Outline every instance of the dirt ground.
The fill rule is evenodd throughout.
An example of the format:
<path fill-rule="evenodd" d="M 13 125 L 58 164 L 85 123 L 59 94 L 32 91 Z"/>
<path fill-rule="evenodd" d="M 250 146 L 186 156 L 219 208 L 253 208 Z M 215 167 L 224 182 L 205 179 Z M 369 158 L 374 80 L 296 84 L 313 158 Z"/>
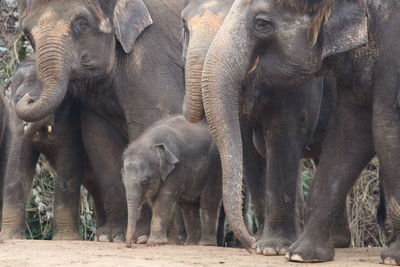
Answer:
<path fill-rule="evenodd" d="M 185 266 L 269 266 L 314 266 L 338 266 L 342 267 L 365 266 L 379 266 L 379 254 L 382 249 L 374 248 L 352 249 L 337 249 L 334 262 L 319 264 L 301 264 L 289 263 L 282 257 L 267 257 L 248 254 L 244 249 L 192 246 L 163 246 L 157 247 L 135 246 L 129 249 L 124 244 L 70 241 L 45 241 L 19 240 L 17 241 L 5 241 L 0 244 L 0 266 L 97 266 L 130 266 L 159 267 L 170 266 L 174 267 Z"/>

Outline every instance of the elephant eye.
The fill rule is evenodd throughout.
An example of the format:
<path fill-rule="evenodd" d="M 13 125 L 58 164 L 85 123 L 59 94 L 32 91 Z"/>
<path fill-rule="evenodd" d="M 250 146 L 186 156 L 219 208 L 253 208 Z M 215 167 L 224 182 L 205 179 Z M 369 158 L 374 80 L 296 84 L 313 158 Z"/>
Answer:
<path fill-rule="evenodd" d="M 88 29 L 90 25 L 89 21 L 85 18 L 81 17 L 79 17 L 74 21 L 73 26 L 74 32 L 77 34 L 81 34 L 85 32 Z"/>
<path fill-rule="evenodd" d="M 275 25 L 273 21 L 267 16 L 263 14 L 259 14 L 261 15 L 256 16 L 253 23 L 254 30 L 260 35 L 263 35 L 260 37 L 265 37 L 265 35 L 272 33 L 275 31 Z"/>

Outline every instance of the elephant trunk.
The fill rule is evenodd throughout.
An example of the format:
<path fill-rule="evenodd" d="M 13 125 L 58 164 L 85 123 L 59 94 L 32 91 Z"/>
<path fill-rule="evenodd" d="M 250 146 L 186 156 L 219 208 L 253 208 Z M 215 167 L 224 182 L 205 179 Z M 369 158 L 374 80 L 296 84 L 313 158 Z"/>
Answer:
<path fill-rule="evenodd" d="M 133 240 L 136 233 L 136 227 L 138 219 L 139 212 L 139 208 L 141 203 L 142 193 L 137 190 L 132 191 L 127 189 L 126 195 L 127 195 L 128 220 L 127 226 L 126 239 L 126 246 L 131 248 Z"/>
<path fill-rule="evenodd" d="M 243 198 L 243 151 L 239 118 L 239 95 L 243 81 L 247 73 L 251 55 L 249 52 L 251 49 L 245 26 L 246 5 L 237 0 L 232 7 L 223 25 L 215 37 L 209 49 L 204 66 L 202 81 L 202 92 L 206 117 L 220 153 L 223 172 L 223 201 L 227 217 L 234 233 L 244 247 L 251 250 L 254 245 L 256 239 L 249 234 L 245 225 L 242 212 Z"/>
<path fill-rule="evenodd" d="M 33 122 L 43 119 L 57 108 L 61 103 L 66 93 L 71 69 L 71 63 L 72 57 L 71 53 L 72 40 L 69 31 L 69 26 L 62 22 L 52 23 L 48 22 L 44 25 L 40 25 L 32 32 L 36 45 L 36 64 L 38 76 L 43 88 L 40 98 L 35 100 L 30 94 L 27 94 L 17 103 L 16 108 L 17 115 L 24 121 Z"/>
<path fill-rule="evenodd" d="M 208 32 L 206 33 L 198 34 L 191 39 L 189 44 L 185 68 L 185 82 L 186 92 L 184 100 L 183 112 L 187 120 L 191 122 L 197 122 L 201 120 L 204 116 L 204 111 L 202 97 L 201 81 L 204 62 L 206 57 L 209 46 L 213 38 L 211 38 L 214 34 Z"/>

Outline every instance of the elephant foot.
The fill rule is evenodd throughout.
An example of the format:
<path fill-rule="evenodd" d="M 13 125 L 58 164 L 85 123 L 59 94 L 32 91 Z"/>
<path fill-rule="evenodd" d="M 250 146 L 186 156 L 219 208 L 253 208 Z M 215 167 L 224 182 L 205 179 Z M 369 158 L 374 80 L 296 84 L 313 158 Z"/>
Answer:
<path fill-rule="evenodd" d="M 323 262 L 332 261 L 334 257 L 335 252 L 331 242 L 327 241 L 323 241 L 319 239 L 314 237 L 310 238 L 306 236 L 303 236 L 297 241 L 288 248 L 288 252 L 286 253 L 285 258 L 289 260 L 289 261 L 311 263 L 316 262 Z"/>
<path fill-rule="evenodd" d="M 98 242 L 110 242 L 123 243 L 125 240 L 125 227 L 120 226 L 116 226 L 112 227 L 103 226 L 98 228 L 96 234 L 96 238 Z"/>
<path fill-rule="evenodd" d="M 198 245 L 205 246 L 217 246 L 217 243 L 216 236 L 211 236 L 209 237 L 202 237 L 200 241 L 199 240 Z"/>
<path fill-rule="evenodd" d="M 25 230 L 10 230 L 6 229 L 2 228 L 4 229 L 0 232 L 0 240 L 5 240 L 22 239 L 26 239 L 26 237 Z"/>
<path fill-rule="evenodd" d="M 256 242 L 256 253 L 260 255 L 269 256 L 285 255 L 289 246 L 293 243 L 295 238 L 291 238 L 278 236 L 267 235 L 263 235 L 263 237 Z"/>
<path fill-rule="evenodd" d="M 149 238 L 148 235 L 142 235 L 137 238 L 137 242 L 135 243 L 140 244 L 146 244 Z"/>
<path fill-rule="evenodd" d="M 351 242 L 351 237 L 348 235 L 333 235 L 331 238 L 333 245 L 336 248 L 346 248 L 350 246 Z"/>
<path fill-rule="evenodd" d="M 398 241 L 394 241 L 386 250 L 385 249 L 381 255 L 381 263 L 385 264 L 386 265 L 400 265 L 400 242 Z"/>
<path fill-rule="evenodd" d="M 77 232 L 76 231 L 72 232 L 66 231 L 59 231 L 53 236 L 52 240 L 82 240 L 82 239 L 81 235 Z"/>
<path fill-rule="evenodd" d="M 153 237 L 149 236 L 151 237 L 147 240 L 147 246 L 155 246 L 164 245 L 168 243 L 168 241 L 167 237 Z"/>

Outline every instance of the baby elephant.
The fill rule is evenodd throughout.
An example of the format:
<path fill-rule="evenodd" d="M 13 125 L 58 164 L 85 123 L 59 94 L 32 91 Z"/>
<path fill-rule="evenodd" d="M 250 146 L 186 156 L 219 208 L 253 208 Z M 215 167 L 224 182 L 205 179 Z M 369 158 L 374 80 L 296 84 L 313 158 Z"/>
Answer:
<path fill-rule="evenodd" d="M 152 206 L 153 217 L 151 223 L 151 233 L 147 245 L 160 245 L 168 242 L 167 231 L 174 218 L 174 212 L 176 205 L 181 209 L 187 234 L 185 244 L 216 245 L 216 238 L 217 222 L 222 193 L 221 178 L 221 169 L 219 156 L 206 122 L 194 123 L 187 122 L 183 116 L 176 116 L 158 122 L 144 132 L 142 136 L 128 146 L 124 154 L 123 181 L 125 186 L 128 205 L 128 222 L 126 243 L 129 248 L 136 230 L 136 222 L 138 218 L 138 210 L 141 204 L 146 201 Z"/>

